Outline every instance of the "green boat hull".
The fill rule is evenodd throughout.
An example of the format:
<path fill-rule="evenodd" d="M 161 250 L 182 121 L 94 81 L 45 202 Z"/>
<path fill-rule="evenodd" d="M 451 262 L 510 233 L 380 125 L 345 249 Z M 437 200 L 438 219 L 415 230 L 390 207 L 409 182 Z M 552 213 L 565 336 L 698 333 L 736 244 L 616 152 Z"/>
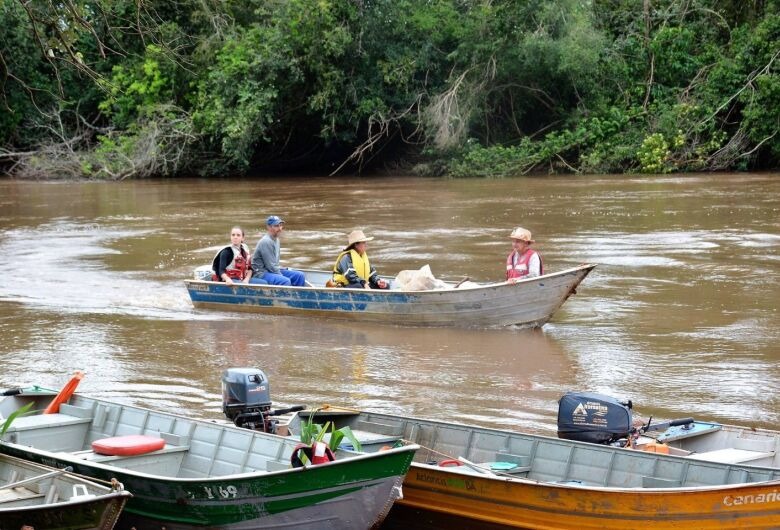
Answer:
<path fill-rule="evenodd" d="M 342 453 L 334 462 L 294 469 L 289 467 L 289 457 L 296 441 L 211 422 L 205 422 L 76 395 L 56 414 L 27 416 L 17 419 L 0 443 L 0 452 L 57 468 L 72 467 L 75 473 L 106 481 L 117 478 L 132 495 L 116 528 L 161 529 L 172 530 L 313 529 L 365 530 L 378 526 L 401 493 L 401 485 L 418 446 L 402 447 L 371 454 Z M 91 450 L 91 441 L 115 434 L 151 435 L 156 432 L 167 438 L 165 448 L 135 456 L 103 456 Z M 0 400 L 0 414 L 32 400 L 38 409 L 40 399 L 33 394 Z M 6 399 L 15 399 L 12 407 Z"/>
<path fill-rule="evenodd" d="M 395 499 L 400 495 L 403 478 L 412 460 L 413 452 L 388 453 L 379 459 L 337 462 L 306 468 L 301 468 L 260 477 L 249 475 L 217 480 L 169 479 L 137 474 L 98 464 L 88 464 L 69 457 L 12 444 L 0 444 L 3 453 L 58 468 L 72 466 L 76 473 L 103 480 L 117 479 L 133 494 L 116 528 L 157 528 L 163 526 L 168 530 L 220 529 L 229 530 L 278 528 L 315 529 L 366 529 L 375 527 L 383 520 Z"/>

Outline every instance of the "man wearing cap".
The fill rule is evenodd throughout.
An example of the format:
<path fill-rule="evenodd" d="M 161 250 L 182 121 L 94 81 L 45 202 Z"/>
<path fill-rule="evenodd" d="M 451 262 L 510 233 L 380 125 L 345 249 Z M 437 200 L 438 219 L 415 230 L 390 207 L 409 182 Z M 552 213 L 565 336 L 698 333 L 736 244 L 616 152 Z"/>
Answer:
<path fill-rule="evenodd" d="M 544 274 L 542 259 L 538 252 L 530 248 L 530 245 L 535 242 L 532 238 L 531 232 L 521 227 L 516 227 L 509 236 L 512 240 L 512 251 L 508 256 L 506 262 L 506 279 L 511 282 Z"/>
<path fill-rule="evenodd" d="M 253 277 L 249 283 L 255 283 L 255 278 L 259 278 L 272 285 L 293 286 L 305 286 L 305 275 L 299 271 L 280 267 L 280 241 L 279 237 L 284 228 L 284 221 L 276 215 L 270 215 L 266 221 L 267 233 L 260 239 L 253 253 L 252 260 Z"/>
<path fill-rule="evenodd" d="M 373 239 L 373 237 L 366 237 L 362 230 L 354 230 L 348 236 L 348 246 L 339 255 L 333 269 L 333 281 L 340 287 L 370 289 L 387 289 L 390 285 L 384 280 L 380 279 L 375 269 L 371 266 L 366 252 L 367 242 Z"/>

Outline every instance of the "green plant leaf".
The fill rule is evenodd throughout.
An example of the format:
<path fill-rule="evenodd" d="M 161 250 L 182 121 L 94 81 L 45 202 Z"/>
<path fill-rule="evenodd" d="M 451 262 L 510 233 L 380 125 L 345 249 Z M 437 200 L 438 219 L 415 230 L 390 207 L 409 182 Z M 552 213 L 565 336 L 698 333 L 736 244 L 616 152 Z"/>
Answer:
<path fill-rule="evenodd" d="M 19 409 L 10 414 L 8 418 L 0 425 L 0 436 L 4 435 L 10 427 L 12 423 L 18 416 L 26 414 L 32 406 L 34 402 L 30 402 Z"/>
<path fill-rule="evenodd" d="M 341 435 L 339 442 L 343 438 L 345 438 L 352 444 L 355 451 L 360 452 L 362 451 L 362 445 L 348 426 L 340 428 L 337 432 Z M 336 450 L 332 446 L 331 449 Z M 338 444 L 335 446 L 338 447 Z"/>

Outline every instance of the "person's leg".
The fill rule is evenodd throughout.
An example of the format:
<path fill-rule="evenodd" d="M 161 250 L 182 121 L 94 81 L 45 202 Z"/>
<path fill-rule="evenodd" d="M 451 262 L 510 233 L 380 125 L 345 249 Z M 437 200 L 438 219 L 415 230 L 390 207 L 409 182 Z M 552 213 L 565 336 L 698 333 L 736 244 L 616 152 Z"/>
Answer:
<path fill-rule="evenodd" d="M 264 272 L 261 278 L 266 281 L 271 285 L 291 286 L 291 280 L 280 274 Z"/>
<path fill-rule="evenodd" d="M 292 269 L 283 269 L 279 272 L 283 275 L 290 280 L 292 286 L 305 286 L 305 274 L 299 271 Z"/>
<path fill-rule="evenodd" d="M 268 283 L 267 281 L 259 277 L 253 277 L 249 279 L 249 284 L 267 285 Z"/>

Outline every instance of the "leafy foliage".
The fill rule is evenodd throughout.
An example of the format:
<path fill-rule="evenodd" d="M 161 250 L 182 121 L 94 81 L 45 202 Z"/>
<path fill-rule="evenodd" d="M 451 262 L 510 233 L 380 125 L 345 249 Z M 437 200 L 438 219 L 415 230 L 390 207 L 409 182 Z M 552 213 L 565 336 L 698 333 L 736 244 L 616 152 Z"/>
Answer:
<path fill-rule="evenodd" d="M 5 434 L 17 417 L 22 416 L 28 413 L 33 404 L 32 402 L 31 402 L 11 413 L 0 425 L 0 438 Z"/>
<path fill-rule="evenodd" d="M 779 75 L 780 5 L 777 1 L 695 0 L 655 0 L 639 3 L 626 0 L 500 0 L 468 2 L 461 0 L 179 0 L 81 0 L 63 3 L 5 0 L 0 3 L 0 156 L 16 176 L 114 178 L 188 174 L 193 171 L 215 176 L 263 170 L 356 171 L 381 167 L 383 161 L 414 160 L 417 172 L 463 176 L 508 176 L 532 172 L 663 172 L 776 167 L 780 158 L 780 83 Z"/>
<path fill-rule="evenodd" d="M 347 439 L 353 447 L 355 451 L 362 452 L 362 445 L 348 426 L 337 429 L 335 429 L 335 424 L 329 421 L 323 425 L 314 423 L 313 418 L 317 411 L 315 409 L 310 415 L 308 421 L 301 422 L 300 442 L 309 445 L 315 442 L 322 442 L 326 434 L 329 434 L 328 445 L 331 450 L 336 451 L 344 439 Z"/>

